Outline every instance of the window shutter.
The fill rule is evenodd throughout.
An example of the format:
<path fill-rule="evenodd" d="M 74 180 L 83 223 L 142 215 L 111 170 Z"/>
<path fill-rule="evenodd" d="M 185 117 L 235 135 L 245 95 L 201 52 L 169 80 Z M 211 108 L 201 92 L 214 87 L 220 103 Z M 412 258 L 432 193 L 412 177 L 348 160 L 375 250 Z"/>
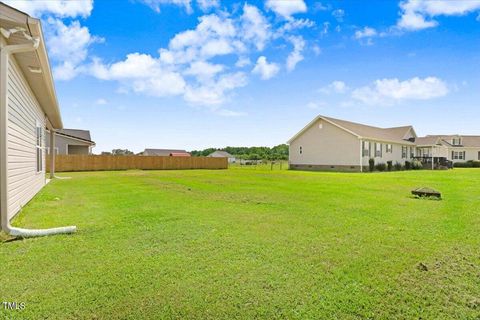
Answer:
<path fill-rule="evenodd" d="M 463 151 L 463 160 L 466 160 L 466 153 L 467 152 Z"/>

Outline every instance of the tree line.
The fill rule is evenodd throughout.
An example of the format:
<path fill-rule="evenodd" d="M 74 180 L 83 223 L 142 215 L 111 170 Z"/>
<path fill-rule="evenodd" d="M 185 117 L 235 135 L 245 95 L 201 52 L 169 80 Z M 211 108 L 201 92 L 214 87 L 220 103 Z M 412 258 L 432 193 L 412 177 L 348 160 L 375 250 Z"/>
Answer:
<path fill-rule="evenodd" d="M 237 147 L 215 148 L 209 148 L 202 150 L 195 150 L 190 152 L 192 156 L 207 156 L 216 151 L 226 151 L 234 156 L 239 159 L 252 160 L 288 160 L 289 150 L 288 145 L 284 144 L 280 144 L 271 148 L 269 147 Z M 115 149 L 110 152 L 102 152 L 101 155 L 114 155 L 118 156 L 129 155 L 133 155 L 134 153 L 127 149 Z"/>
<path fill-rule="evenodd" d="M 209 148 L 202 150 L 197 150 L 191 151 L 191 156 L 207 156 L 217 150 L 225 151 L 240 159 L 251 160 L 288 160 L 289 149 L 287 144 L 281 144 L 271 148 L 269 147 L 227 147 L 219 149 L 217 148 Z"/>

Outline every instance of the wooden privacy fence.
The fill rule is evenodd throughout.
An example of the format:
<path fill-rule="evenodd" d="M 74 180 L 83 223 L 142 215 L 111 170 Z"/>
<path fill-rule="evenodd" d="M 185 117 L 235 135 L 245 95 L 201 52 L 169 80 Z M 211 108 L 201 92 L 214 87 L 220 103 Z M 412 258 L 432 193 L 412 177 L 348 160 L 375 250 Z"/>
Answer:
<path fill-rule="evenodd" d="M 228 169 L 228 158 L 200 157 L 180 157 L 158 156 L 121 156 L 99 155 L 57 155 L 55 161 L 55 171 L 59 172 L 78 171 L 91 171 L 124 170 L 134 169 L 151 170 L 170 170 L 193 169 Z M 50 168 L 50 158 L 48 155 L 46 165 L 48 172 Z"/>

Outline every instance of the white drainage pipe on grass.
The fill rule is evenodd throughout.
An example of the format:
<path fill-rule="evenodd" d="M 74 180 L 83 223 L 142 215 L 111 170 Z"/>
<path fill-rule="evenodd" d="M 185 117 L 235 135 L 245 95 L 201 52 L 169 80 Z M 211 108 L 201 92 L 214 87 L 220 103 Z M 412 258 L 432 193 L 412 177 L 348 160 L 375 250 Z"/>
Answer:
<path fill-rule="evenodd" d="M 52 235 L 57 234 L 70 234 L 76 232 L 76 226 L 71 226 L 54 228 L 46 229 L 30 229 L 16 228 L 9 225 L 5 228 L 9 235 L 22 238 L 37 237 Z"/>

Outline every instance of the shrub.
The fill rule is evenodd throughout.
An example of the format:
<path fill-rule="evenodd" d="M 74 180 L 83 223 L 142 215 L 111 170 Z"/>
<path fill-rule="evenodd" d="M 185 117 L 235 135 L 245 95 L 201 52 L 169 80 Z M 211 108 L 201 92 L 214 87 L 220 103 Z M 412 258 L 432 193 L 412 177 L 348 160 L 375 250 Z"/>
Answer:
<path fill-rule="evenodd" d="M 398 162 L 396 162 L 394 166 L 395 170 L 399 171 L 402 170 L 402 164 Z"/>
<path fill-rule="evenodd" d="M 470 160 L 466 162 L 458 162 L 454 163 L 454 167 L 463 168 L 479 168 L 480 166 L 480 161 L 476 161 Z"/>
<path fill-rule="evenodd" d="M 375 166 L 375 162 L 373 158 L 370 158 L 369 161 L 369 171 L 372 172 L 374 171 Z"/>
<path fill-rule="evenodd" d="M 468 163 L 466 162 L 457 162 L 452 165 L 455 167 L 460 168 L 464 168 L 468 167 Z"/>
<path fill-rule="evenodd" d="M 409 161 L 405 161 L 405 168 L 406 170 L 410 170 L 411 168 L 411 163 Z"/>
<path fill-rule="evenodd" d="M 393 166 L 393 162 L 391 161 L 387 161 L 387 169 L 388 171 L 392 171 Z"/>
<path fill-rule="evenodd" d="M 387 167 L 385 163 L 377 163 L 379 164 L 375 165 L 375 169 L 381 172 L 385 171 Z"/>
<path fill-rule="evenodd" d="M 414 171 L 415 170 L 423 169 L 423 166 L 421 162 L 417 160 L 414 160 L 411 165 L 411 167 Z"/>

